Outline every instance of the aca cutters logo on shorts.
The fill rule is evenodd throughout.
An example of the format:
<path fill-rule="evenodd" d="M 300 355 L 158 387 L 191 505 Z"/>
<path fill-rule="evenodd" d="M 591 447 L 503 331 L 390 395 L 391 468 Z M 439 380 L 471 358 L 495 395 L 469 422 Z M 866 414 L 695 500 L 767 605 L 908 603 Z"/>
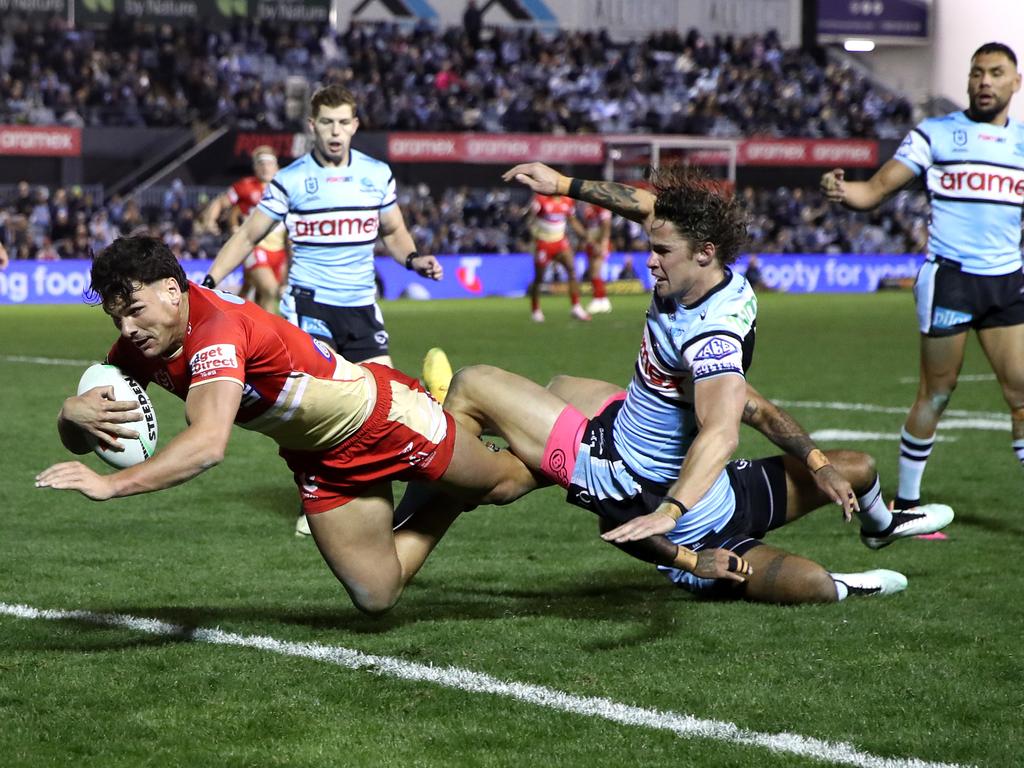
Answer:
<path fill-rule="evenodd" d="M 195 353 L 191 359 L 189 364 L 193 377 L 208 377 L 223 371 L 237 368 L 238 364 L 235 344 L 219 344 L 206 347 Z"/>
<path fill-rule="evenodd" d="M 735 344 L 727 340 L 720 338 L 713 338 L 706 343 L 699 351 L 694 359 L 695 361 L 716 360 L 720 360 L 737 352 L 738 348 Z"/>

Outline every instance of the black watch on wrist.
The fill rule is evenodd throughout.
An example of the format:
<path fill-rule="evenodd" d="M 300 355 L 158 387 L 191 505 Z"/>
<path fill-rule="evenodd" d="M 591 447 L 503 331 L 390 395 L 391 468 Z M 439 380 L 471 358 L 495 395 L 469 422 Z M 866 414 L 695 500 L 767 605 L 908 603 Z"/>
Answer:
<path fill-rule="evenodd" d="M 407 255 L 405 262 L 405 268 L 410 271 L 414 269 L 413 264 L 413 260 L 421 255 L 417 251 L 413 251 Z"/>

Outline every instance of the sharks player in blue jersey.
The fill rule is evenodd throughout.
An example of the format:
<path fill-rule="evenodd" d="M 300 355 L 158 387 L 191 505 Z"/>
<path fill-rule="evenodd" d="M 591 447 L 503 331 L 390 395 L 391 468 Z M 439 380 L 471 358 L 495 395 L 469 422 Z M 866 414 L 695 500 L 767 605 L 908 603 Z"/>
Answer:
<path fill-rule="evenodd" d="M 1001 42 L 982 45 L 972 56 L 968 82 L 969 109 L 922 121 L 904 140 L 896 154 L 866 182 L 847 181 L 841 168 L 823 175 L 821 187 L 828 198 L 855 210 L 871 210 L 917 177 L 922 175 L 932 204 L 927 259 L 920 271 L 914 289 L 921 339 L 921 377 L 916 398 L 902 430 L 897 508 L 910 509 L 919 504 L 923 471 L 934 444 L 937 425 L 955 387 L 963 359 L 968 330 L 974 329 L 998 380 L 1011 413 L 1012 446 L 1019 461 L 1024 465 L 1024 280 L 1021 255 L 1021 215 L 1024 202 L 1024 124 L 1008 118 L 1011 98 L 1022 86 L 1015 53 Z"/>
<path fill-rule="evenodd" d="M 293 249 L 293 259 L 289 274 L 289 292 L 282 301 L 282 314 L 315 338 L 324 340 L 351 362 L 373 362 L 392 366 L 381 310 L 376 302 L 374 246 L 379 236 L 394 260 L 422 276 L 439 281 L 444 273 L 435 256 L 418 253 L 397 203 L 394 178 L 388 165 L 350 147 L 359 125 L 354 95 L 339 84 L 319 89 L 312 97 L 309 128 L 313 136 L 313 149 L 276 174 L 255 211 L 220 250 L 207 278 L 214 286 L 242 262 L 251 249 L 277 222 L 285 222 Z"/>
<path fill-rule="evenodd" d="M 382 313 L 376 301 L 374 246 L 379 237 L 394 260 L 425 278 L 441 280 L 443 268 L 433 255 L 419 254 L 397 203 L 394 177 L 388 165 L 350 147 L 359 125 L 354 94 L 339 85 L 329 85 L 314 92 L 308 126 L 313 136 L 313 149 L 277 173 L 268 185 L 258 206 L 218 253 L 202 285 L 212 288 L 235 269 L 278 222 L 284 221 L 293 248 L 288 289 L 281 302 L 281 314 L 310 335 L 330 345 L 350 362 L 392 365 Z M 296 535 L 310 534 L 305 517 L 300 514 L 296 526 Z"/>
<path fill-rule="evenodd" d="M 905 588 L 906 578 L 892 571 L 876 570 L 854 574 L 832 574 L 816 563 L 760 542 L 762 535 L 830 501 L 841 504 L 848 516 L 858 513 L 865 545 L 880 549 L 905 534 L 889 529 L 893 516 L 882 501 L 873 462 L 863 454 L 819 451 L 797 424 L 753 391 L 744 378 L 753 350 L 757 300 L 744 277 L 730 270 L 746 238 L 745 221 L 739 202 L 718 192 L 707 179 L 674 169 L 658 172 L 652 179 L 654 193 L 615 183 L 568 179 L 545 165 L 529 162 L 504 174 L 541 194 L 561 194 L 596 204 L 645 225 L 652 249 L 647 264 L 656 282 L 629 390 L 596 380 L 560 377 L 547 388 L 491 365 L 463 369 L 453 379 L 445 405 L 464 428 L 505 437 L 514 453 L 544 482 L 554 482 L 568 490 L 568 501 L 598 514 L 606 539 L 637 557 L 661 565 L 672 580 L 693 590 L 768 602 L 832 602 L 853 594 L 889 594 Z M 754 425 L 795 457 L 730 463 L 743 420 Z M 927 512 L 936 528 L 949 522 L 953 511 L 936 506 Z"/>

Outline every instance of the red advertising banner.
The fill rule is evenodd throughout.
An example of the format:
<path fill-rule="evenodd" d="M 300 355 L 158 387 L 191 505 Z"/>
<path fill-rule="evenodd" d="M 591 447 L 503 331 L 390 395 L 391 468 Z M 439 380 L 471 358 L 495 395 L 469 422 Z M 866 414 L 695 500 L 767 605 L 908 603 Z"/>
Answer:
<path fill-rule="evenodd" d="M 873 167 L 878 164 L 878 142 L 873 140 L 849 139 L 748 139 L 741 142 L 738 161 L 740 165 L 776 166 L 785 165 L 812 166 Z"/>
<path fill-rule="evenodd" d="M 389 133 L 388 138 L 388 161 L 393 162 L 451 162 L 489 164 L 511 163 L 530 160 L 564 164 L 601 164 L 604 160 L 604 142 L 600 136 L 558 136 L 527 134 Z"/>
<path fill-rule="evenodd" d="M 235 135 L 232 150 L 232 154 L 235 159 L 249 159 L 253 150 L 260 146 L 270 146 L 280 160 L 288 160 L 299 157 L 307 151 L 307 143 L 306 134 L 298 133 L 274 131 L 265 132 L 239 132 Z"/>
<path fill-rule="evenodd" d="M 388 161 L 393 162 L 442 162 L 498 164 L 535 160 L 559 164 L 602 164 L 605 158 L 605 136 L 558 136 L 522 134 L 388 133 Z M 795 139 L 753 138 L 739 141 L 737 163 L 742 166 L 874 167 L 878 165 L 878 141 L 858 139 Z M 696 149 L 687 153 L 693 162 L 715 164 L 726 163 L 727 154 L 717 149 L 702 150 Z M 652 137 L 665 139 L 686 137 Z"/>
<path fill-rule="evenodd" d="M 740 140 L 737 155 L 737 166 L 792 166 L 815 167 L 859 167 L 872 168 L 878 165 L 878 141 L 857 139 L 785 139 L 765 138 Z M 708 165 L 724 165 L 728 160 L 727 152 L 719 150 L 698 150 L 687 155 L 693 163 Z"/>
<path fill-rule="evenodd" d="M 82 135 L 81 129 L 58 126 L 21 126 L 1 125 L 0 130 L 0 155 L 21 155 L 47 157 L 77 157 L 81 155 Z"/>

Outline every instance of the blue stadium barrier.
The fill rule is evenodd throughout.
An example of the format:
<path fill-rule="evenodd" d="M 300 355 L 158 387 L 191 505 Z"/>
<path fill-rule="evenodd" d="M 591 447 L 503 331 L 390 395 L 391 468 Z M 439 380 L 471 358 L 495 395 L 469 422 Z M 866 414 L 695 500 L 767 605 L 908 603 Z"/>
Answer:
<path fill-rule="evenodd" d="M 467 254 L 439 256 L 446 275 L 441 282 L 425 280 L 385 256 L 377 259 L 377 269 L 383 284 L 383 295 L 387 300 L 408 296 L 414 298 L 477 298 L 485 296 L 522 296 L 533 275 L 532 256 L 520 254 Z M 916 255 L 772 254 L 758 256 L 764 285 L 772 289 L 795 293 L 876 291 L 884 278 L 913 278 L 925 257 Z M 43 261 L 14 261 L 0 272 L 0 305 L 81 303 L 89 281 L 90 260 Z M 612 253 L 605 267 L 605 278 L 613 282 L 620 277 L 627 260 L 632 262 L 641 289 L 649 290 L 652 284 L 645 263 L 647 253 Z M 212 263 L 207 260 L 192 260 L 183 263 L 189 279 L 200 281 Z M 241 279 L 240 270 L 222 284 L 228 290 L 237 290 Z M 582 275 L 586 264 L 585 256 L 576 257 L 577 272 Z M 749 257 L 744 256 L 736 263 L 738 271 L 745 271 Z"/>

